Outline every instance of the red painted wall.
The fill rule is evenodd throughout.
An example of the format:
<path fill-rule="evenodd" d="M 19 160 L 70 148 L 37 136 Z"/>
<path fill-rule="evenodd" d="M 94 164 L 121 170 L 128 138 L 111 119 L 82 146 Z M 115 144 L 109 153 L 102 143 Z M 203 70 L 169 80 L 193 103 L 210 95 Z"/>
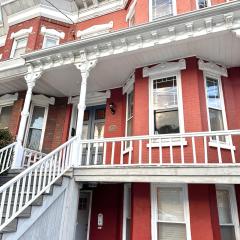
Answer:
<path fill-rule="evenodd" d="M 151 240 L 151 207 L 150 188 L 150 184 L 148 183 L 133 183 L 132 186 L 132 212 L 131 233 L 131 240 Z"/>
<path fill-rule="evenodd" d="M 192 240 L 220 240 L 220 230 L 218 220 L 216 200 L 215 191 L 215 186 L 211 185 L 189 184 L 188 186 L 189 202 L 190 216 L 191 228 L 191 232 Z"/>
<path fill-rule="evenodd" d="M 123 191 L 123 184 L 103 184 L 98 186 L 93 190 L 92 201 L 91 217 L 90 230 L 90 240 L 121 240 L 122 225 Z M 102 229 L 98 229 L 97 224 L 97 216 L 99 213 L 103 213 L 103 220 L 104 224 Z M 111 192 L 111 197 L 108 196 Z"/>

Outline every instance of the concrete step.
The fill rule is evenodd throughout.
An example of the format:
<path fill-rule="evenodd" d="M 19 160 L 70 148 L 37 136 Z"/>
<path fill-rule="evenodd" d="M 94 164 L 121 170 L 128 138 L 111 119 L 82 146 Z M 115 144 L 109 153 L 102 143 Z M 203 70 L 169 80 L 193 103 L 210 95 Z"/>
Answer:
<path fill-rule="evenodd" d="M 28 207 L 18 215 L 18 219 L 19 217 L 23 218 L 27 218 L 31 216 L 31 211 L 32 207 L 30 206 Z M 3 211 L 3 217 L 6 217 L 6 209 L 7 211 L 6 206 Z M 11 205 L 10 210 L 10 214 L 11 214 L 13 209 L 13 205 Z"/>
<path fill-rule="evenodd" d="M 15 232 L 17 229 L 18 218 L 13 219 L 1 232 L 0 230 L 0 233 L 6 233 Z"/>

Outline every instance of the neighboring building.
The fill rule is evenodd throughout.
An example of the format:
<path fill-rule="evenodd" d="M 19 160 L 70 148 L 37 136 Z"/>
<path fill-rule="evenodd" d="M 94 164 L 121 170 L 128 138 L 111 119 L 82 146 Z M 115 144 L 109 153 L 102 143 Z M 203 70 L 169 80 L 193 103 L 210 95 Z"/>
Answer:
<path fill-rule="evenodd" d="M 239 218 L 240 210 L 240 1 L 211 0 L 12 0 L 1 0 L 0 45 L 0 129 L 8 128 L 16 141 L 0 151 L 0 240 L 26 240 L 35 239 L 68 240 L 240 240 Z"/>

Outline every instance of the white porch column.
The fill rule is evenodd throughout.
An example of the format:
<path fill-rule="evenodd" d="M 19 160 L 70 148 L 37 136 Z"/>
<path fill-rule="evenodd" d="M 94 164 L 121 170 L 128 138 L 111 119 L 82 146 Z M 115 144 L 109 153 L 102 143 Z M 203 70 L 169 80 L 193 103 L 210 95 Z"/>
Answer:
<path fill-rule="evenodd" d="M 23 147 L 23 141 L 26 127 L 27 121 L 29 114 L 29 110 L 31 102 L 32 94 L 33 89 L 36 83 L 36 80 L 41 77 L 41 72 L 32 72 L 25 75 L 25 79 L 28 88 L 27 91 L 25 98 L 23 109 L 21 113 L 21 118 L 17 136 L 17 144 L 15 150 L 14 158 L 13 160 L 12 167 L 13 169 L 20 168 L 22 167 Z"/>
<path fill-rule="evenodd" d="M 80 137 L 79 138 L 79 141 L 82 137 L 82 133 L 83 125 L 84 113 L 86 106 L 86 101 L 87 81 L 91 70 L 96 66 L 97 61 L 95 58 L 95 60 L 80 62 L 75 64 L 76 68 L 80 70 L 82 79 L 81 84 L 80 94 L 78 106 L 78 114 L 76 130 L 76 136 Z M 79 152 L 79 144 L 77 144 L 78 146 L 76 146 L 75 157 L 74 156 L 75 161 L 74 162 L 74 166 L 78 166 L 80 164 L 78 160 L 81 153 Z"/>

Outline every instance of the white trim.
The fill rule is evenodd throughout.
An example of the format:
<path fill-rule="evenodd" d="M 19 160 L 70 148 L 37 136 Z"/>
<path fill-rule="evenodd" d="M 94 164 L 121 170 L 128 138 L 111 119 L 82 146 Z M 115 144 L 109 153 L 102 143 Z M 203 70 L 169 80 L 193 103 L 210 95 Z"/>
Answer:
<path fill-rule="evenodd" d="M 240 240 L 240 235 L 239 222 L 238 209 L 236 200 L 236 196 L 235 192 L 234 185 L 216 185 L 216 190 L 227 190 L 229 193 L 230 200 L 231 214 L 234 227 L 236 240 Z"/>
<path fill-rule="evenodd" d="M 18 40 L 19 41 L 23 39 L 26 39 L 26 43 L 25 50 L 26 50 L 28 42 L 28 35 L 24 35 L 22 36 L 21 36 L 14 38 L 14 40 L 11 51 L 10 56 L 10 58 L 20 58 L 19 56 L 15 57 L 14 56 L 17 49 Z"/>
<path fill-rule="evenodd" d="M 43 105 L 39 104 L 36 104 L 32 103 L 30 108 L 30 112 L 26 129 L 25 133 L 24 142 L 24 146 L 26 146 L 28 138 L 32 116 L 34 108 L 35 107 L 41 107 L 45 108 L 45 110 L 44 114 L 42 130 L 41 135 L 39 147 L 40 148 L 36 150 L 39 150 L 41 152 L 42 150 L 44 139 L 46 127 L 48 114 L 49 107 L 44 104 Z"/>
<path fill-rule="evenodd" d="M 170 72 L 167 68 L 164 74 L 154 71 L 153 72 L 152 76 L 149 77 L 149 135 L 154 135 L 154 120 L 153 97 L 153 81 L 157 79 L 165 77 L 176 76 L 177 88 L 178 108 L 179 123 L 179 127 L 180 133 L 184 133 L 185 131 L 184 117 L 183 108 L 182 89 L 181 76 L 181 72 Z M 184 67 L 181 69 L 185 69 Z"/>
<path fill-rule="evenodd" d="M 2 107 L 10 105 L 13 105 L 14 103 L 18 98 L 18 93 L 14 93 L 16 94 L 6 94 L 0 97 L 0 106 Z"/>
<path fill-rule="evenodd" d="M 21 38 L 26 36 L 31 33 L 32 33 L 33 29 L 33 27 L 31 27 L 27 29 L 22 29 L 16 32 L 13 32 L 10 37 L 10 39 L 18 38 L 22 37 Z"/>
<path fill-rule="evenodd" d="M 47 97 L 44 95 L 33 95 L 31 100 L 32 102 L 32 104 L 36 105 L 48 107 L 50 105 L 54 105 L 55 103 L 55 98 L 53 97 Z"/>
<path fill-rule="evenodd" d="M 41 32 L 43 35 L 47 35 L 63 39 L 65 38 L 65 34 L 64 32 L 60 32 L 54 29 L 49 29 L 44 26 L 41 27 Z"/>
<path fill-rule="evenodd" d="M 184 213 L 186 229 L 186 234 L 187 240 L 191 240 L 190 218 L 189 203 L 188 192 L 188 188 L 187 184 L 168 184 L 152 183 L 151 186 L 151 224 L 152 240 L 157 240 L 157 228 L 156 224 L 157 220 L 157 188 L 174 188 L 179 187 L 177 188 L 182 188 L 183 192 L 183 197 L 184 197 L 183 201 L 184 207 Z"/>
<path fill-rule="evenodd" d="M 87 93 L 86 96 L 86 106 L 93 106 L 106 104 L 107 99 L 111 97 L 111 93 L 108 89 L 108 91 L 102 92 L 95 92 Z M 68 105 L 69 104 L 77 105 L 79 102 L 79 96 L 74 96 L 76 97 L 69 97 L 68 101 Z"/>
<path fill-rule="evenodd" d="M 125 183 L 124 186 L 124 192 L 123 207 L 123 217 L 122 232 L 122 240 L 126 240 L 126 225 L 127 213 L 128 199 L 129 199 L 127 195 L 130 188 L 131 191 L 131 184 L 129 183 Z M 130 197 L 131 199 L 131 196 Z M 132 207 L 132 204 L 131 205 Z M 130 213 L 131 215 L 131 212 Z"/>
<path fill-rule="evenodd" d="M 59 45 L 60 41 L 59 37 L 54 36 L 46 34 L 45 33 L 43 41 L 42 48 L 46 48 L 46 44 L 48 39 L 52 39 L 56 40 L 56 45 L 54 46 Z"/>
<path fill-rule="evenodd" d="M 122 89 L 123 94 L 130 93 L 132 90 L 133 92 L 135 80 L 135 72 L 132 74 L 131 75 L 125 83 Z"/>
<path fill-rule="evenodd" d="M 199 8 L 199 2 L 198 1 L 200 0 L 196 0 L 195 4 L 196 2 L 196 9 L 198 10 L 205 9 L 203 8 Z M 211 0 L 207 0 L 207 7 L 204 8 L 212 7 L 211 6 Z"/>
<path fill-rule="evenodd" d="M 6 46 L 5 45 L 7 37 L 7 35 L 3 35 L 5 36 L 1 36 L 0 39 L 0 47 Z"/>
<path fill-rule="evenodd" d="M 126 22 L 129 22 L 134 15 L 135 13 L 135 8 L 137 1 L 138 0 L 134 0 L 132 4 L 130 6 L 128 12 L 126 16 Z"/>
<path fill-rule="evenodd" d="M 100 34 L 109 33 L 110 31 L 113 27 L 113 21 L 109 21 L 111 22 L 104 24 L 94 25 L 84 30 L 81 30 L 77 31 L 77 35 L 78 39 L 80 36 L 82 40 L 83 39 L 99 35 Z"/>
<path fill-rule="evenodd" d="M 151 67 L 144 67 L 143 70 L 143 77 L 154 77 L 155 79 L 162 76 L 164 74 L 168 74 L 174 72 L 178 72 L 186 69 L 186 63 L 185 59 L 182 59 L 177 62 L 169 62 L 161 63 L 155 66 Z"/>
<path fill-rule="evenodd" d="M 212 74 L 220 76 L 228 77 L 228 75 L 227 68 L 222 66 L 220 66 L 212 62 L 204 62 L 203 60 L 199 59 L 198 64 L 199 70 L 201 70 L 210 74 Z"/>

